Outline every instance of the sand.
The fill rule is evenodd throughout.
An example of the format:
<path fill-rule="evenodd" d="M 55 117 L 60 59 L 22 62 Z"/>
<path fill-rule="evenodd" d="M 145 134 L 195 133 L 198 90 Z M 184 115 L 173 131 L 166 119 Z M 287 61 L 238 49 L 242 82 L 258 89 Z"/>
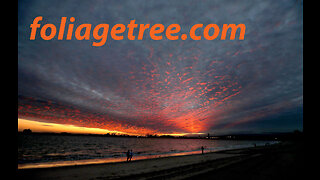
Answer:
<path fill-rule="evenodd" d="M 274 145 L 276 146 L 265 147 L 247 148 L 243 149 L 223 151 L 219 152 L 202 154 L 160 158 L 143 160 L 139 160 L 128 162 L 122 162 L 103 164 L 87 165 L 83 165 L 63 167 L 32 169 L 24 169 L 18 170 L 18 175 L 20 178 L 41 179 L 207 179 L 204 177 L 209 177 L 210 180 L 216 173 L 214 172 L 220 171 L 220 175 L 229 174 L 225 169 L 235 166 L 236 167 L 246 168 L 242 164 L 252 161 L 261 160 L 258 162 L 264 162 L 262 160 L 265 156 L 266 152 L 275 152 L 275 150 L 284 150 L 283 145 Z"/>

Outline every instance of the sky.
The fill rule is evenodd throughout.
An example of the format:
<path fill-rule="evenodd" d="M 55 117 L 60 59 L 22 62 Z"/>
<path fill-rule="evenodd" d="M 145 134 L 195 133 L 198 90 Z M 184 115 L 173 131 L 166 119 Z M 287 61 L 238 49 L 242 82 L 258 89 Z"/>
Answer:
<path fill-rule="evenodd" d="M 87 132 L 93 129 L 95 133 L 114 132 L 130 134 L 186 134 L 209 133 L 213 134 L 285 132 L 303 129 L 303 6 L 301 1 L 249 1 L 244 0 L 238 1 L 154 1 L 97 1 L 50 1 L 18 1 L 18 125 L 20 130 L 26 128 L 55 132 L 68 131 L 70 127 L 79 128 L 77 132 Z M 156 41 L 147 36 L 142 40 L 113 40 L 109 37 L 105 45 L 100 47 L 92 47 L 93 40 L 57 40 L 56 36 L 48 42 L 40 38 L 40 29 L 38 29 L 35 41 L 30 40 L 30 25 L 36 16 L 43 16 L 43 20 L 38 24 L 53 23 L 59 28 L 61 17 L 75 17 L 75 27 L 88 22 L 94 26 L 100 24 L 127 24 L 132 20 L 136 20 L 136 24 L 152 24 L 162 23 L 166 27 L 171 24 L 180 24 L 182 33 L 186 33 L 195 24 L 216 24 L 222 27 L 223 24 L 246 24 L 245 40 L 203 40 L 197 41 L 190 39 L 173 41 L 166 39 Z"/>

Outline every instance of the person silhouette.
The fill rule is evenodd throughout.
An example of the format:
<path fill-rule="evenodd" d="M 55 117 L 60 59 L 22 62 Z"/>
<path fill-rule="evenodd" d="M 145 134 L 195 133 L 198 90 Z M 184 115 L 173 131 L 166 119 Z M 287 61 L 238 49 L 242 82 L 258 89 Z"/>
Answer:
<path fill-rule="evenodd" d="M 201 150 L 202 150 L 202 154 L 204 154 L 204 147 L 202 145 Z"/>
<path fill-rule="evenodd" d="M 130 157 L 130 150 L 128 150 L 126 154 L 127 156 L 127 163 L 129 161 Z"/>
<path fill-rule="evenodd" d="M 131 160 L 133 156 L 132 148 L 129 153 L 129 161 L 131 161 Z"/>

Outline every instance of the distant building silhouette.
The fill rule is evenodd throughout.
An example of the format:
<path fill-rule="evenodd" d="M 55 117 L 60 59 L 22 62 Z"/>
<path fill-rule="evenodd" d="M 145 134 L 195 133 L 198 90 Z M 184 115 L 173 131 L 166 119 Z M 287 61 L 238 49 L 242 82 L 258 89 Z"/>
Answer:
<path fill-rule="evenodd" d="M 31 129 L 24 129 L 23 132 L 23 134 L 31 134 L 32 133 Z"/>

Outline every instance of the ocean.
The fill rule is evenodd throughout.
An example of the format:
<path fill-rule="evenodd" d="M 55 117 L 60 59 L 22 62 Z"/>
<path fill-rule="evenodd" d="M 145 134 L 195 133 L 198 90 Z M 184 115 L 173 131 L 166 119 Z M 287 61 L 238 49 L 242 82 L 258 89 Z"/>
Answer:
<path fill-rule="evenodd" d="M 85 164 L 105 163 L 126 161 L 126 152 L 131 148 L 133 152 L 133 160 L 163 157 L 180 155 L 184 155 L 201 153 L 201 146 L 204 146 L 205 153 L 238 148 L 253 147 L 255 143 L 258 146 L 263 146 L 267 143 L 272 144 L 277 143 L 277 141 L 263 141 L 229 140 L 195 139 L 154 138 L 113 137 L 93 136 L 88 136 L 50 135 L 31 134 L 27 135 L 23 134 L 18 134 L 18 169 L 31 168 L 44 168 L 58 166 L 78 165 Z"/>

